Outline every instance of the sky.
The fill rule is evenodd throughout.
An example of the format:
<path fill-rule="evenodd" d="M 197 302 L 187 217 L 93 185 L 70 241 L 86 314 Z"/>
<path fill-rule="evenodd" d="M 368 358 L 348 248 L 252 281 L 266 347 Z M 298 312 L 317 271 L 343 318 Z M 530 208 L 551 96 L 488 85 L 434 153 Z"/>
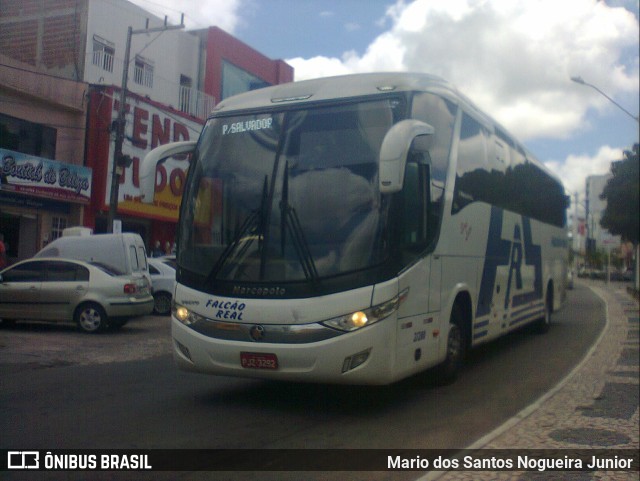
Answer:
<path fill-rule="evenodd" d="M 623 152 L 639 141 L 638 111 L 639 107 L 639 0 L 243 0 L 131 0 L 159 17 L 168 16 L 170 23 L 178 23 L 183 12 L 187 30 L 216 25 L 270 58 L 285 60 L 294 67 L 296 80 L 352 73 L 383 71 L 408 71 L 435 74 L 451 82 L 514 135 L 543 162 L 562 179 L 568 194 L 578 193 L 583 202 L 586 176 L 609 173 L 611 161 L 623 159 Z M 571 81 L 571 77 L 581 77 L 632 114 L 627 114 L 594 88 Z"/>

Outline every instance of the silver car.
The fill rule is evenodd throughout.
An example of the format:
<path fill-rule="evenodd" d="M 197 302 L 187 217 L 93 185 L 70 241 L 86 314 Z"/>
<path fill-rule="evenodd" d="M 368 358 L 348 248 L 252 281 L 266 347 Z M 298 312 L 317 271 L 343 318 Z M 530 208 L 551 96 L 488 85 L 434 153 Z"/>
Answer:
<path fill-rule="evenodd" d="M 175 264 L 175 259 L 168 257 L 161 257 L 157 258 L 148 258 L 149 273 L 151 277 L 154 301 L 154 313 L 161 315 L 169 315 L 171 311 L 171 304 L 173 295 L 175 288 L 176 275 Z"/>
<path fill-rule="evenodd" d="M 148 279 L 143 276 L 123 275 L 104 265 L 76 260 L 53 258 L 35 258 L 20 262 L 0 272 L 0 318 L 5 323 L 23 319 L 53 321 L 74 321 L 84 332 L 97 332 L 109 328 L 121 328 L 129 318 L 150 314 L 153 309 L 153 299 Z"/>

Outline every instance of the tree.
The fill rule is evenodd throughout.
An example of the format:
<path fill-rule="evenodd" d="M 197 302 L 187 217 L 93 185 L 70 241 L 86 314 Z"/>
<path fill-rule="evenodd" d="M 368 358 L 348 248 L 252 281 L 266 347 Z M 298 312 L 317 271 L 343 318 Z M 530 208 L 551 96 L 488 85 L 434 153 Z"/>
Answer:
<path fill-rule="evenodd" d="M 640 144 L 635 144 L 632 151 L 624 151 L 624 159 L 612 162 L 611 167 L 612 176 L 607 183 L 600 198 L 607 201 L 606 208 L 600 221 L 600 225 L 614 235 L 619 235 L 625 240 L 637 245 L 639 240 L 639 212 L 638 214 L 640 177 L 639 158 Z"/>
<path fill-rule="evenodd" d="M 612 177 L 607 183 L 600 197 L 608 202 L 601 221 L 600 225 L 614 235 L 621 235 L 624 240 L 631 241 L 635 247 L 635 273 L 634 286 L 636 293 L 640 290 L 640 273 L 639 218 L 638 212 L 640 184 L 640 163 L 639 159 L 640 145 L 635 143 L 632 151 L 625 151 L 623 160 L 613 162 L 611 166 Z"/>

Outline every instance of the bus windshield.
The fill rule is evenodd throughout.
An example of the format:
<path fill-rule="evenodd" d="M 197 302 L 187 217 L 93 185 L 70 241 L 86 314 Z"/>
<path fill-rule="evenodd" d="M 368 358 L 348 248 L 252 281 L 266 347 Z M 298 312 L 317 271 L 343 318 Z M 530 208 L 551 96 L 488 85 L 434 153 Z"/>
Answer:
<path fill-rule="evenodd" d="M 370 268 L 380 264 L 388 255 L 385 238 L 386 208 L 378 190 L 378 163 L 380 146 L 387 131 L 399 118 L 401 99 L 389 99 L 311 108 L 304 110 L 271 111 L 247 115 L 211 118 L 206 125 L 190 168 L 179 238 L 178 262 L 181 268 L 211 283 L 228 281 L 236 283 L 317 281 L 321 279 Z"/>

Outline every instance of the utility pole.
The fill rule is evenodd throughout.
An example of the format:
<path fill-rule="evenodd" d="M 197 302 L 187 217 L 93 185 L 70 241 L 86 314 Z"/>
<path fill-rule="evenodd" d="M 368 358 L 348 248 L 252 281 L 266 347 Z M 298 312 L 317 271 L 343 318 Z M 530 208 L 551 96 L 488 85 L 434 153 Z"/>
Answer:
<path fill-rule="evenodd" d="M 572 240 L 573 244 L 571 247 L 574 252 L 580 252 L 579 230 L 578 209 L 578 203 L 579 199 L 577 190 L 574 194 L 575 199 L 574 204 L 574 217 L 573 228 L 574 236 Z M 578 256 L 574 254 L 574 266 L 571 267 L 575 270 L 575 275 L 577 275 L 578 269 L 577 270 L 578 264 L 577 260 Z M 578 240 L 577 250 L 575 247 L 576 240 Z"/>
<path fill-rule="evenodd" d="M 110 234 L 113 232 L 114 221 L 116 218 L 119 193 L 119 186 L 120 176 L 124 174 L 124 167 L 130 165 L 131 159 L 126 156 L 123 156 L 122 149 L 125 136 L 126 93 L 128 80 L 128 74 L 130 59 L 131 42 L 132 36 L 136 34 L 160 32 L 171 30 L 183 29 L 185 27 L 184 22 L 184 15 L 182 13 L 180 25 L 171 26 L 167 25 L 167 16 L 162 27 L 148 28 L 148 18 L 146 28 L 143 29 L 133 30 L 131 26 L 128 27 L 122 78 L 122 83 L 119 102 L 118 117 L 115 125 L 116 131 L 116 135 L 114 147 L 114 154 L 111 177 L 110 201 L 107 230 Z"/>

